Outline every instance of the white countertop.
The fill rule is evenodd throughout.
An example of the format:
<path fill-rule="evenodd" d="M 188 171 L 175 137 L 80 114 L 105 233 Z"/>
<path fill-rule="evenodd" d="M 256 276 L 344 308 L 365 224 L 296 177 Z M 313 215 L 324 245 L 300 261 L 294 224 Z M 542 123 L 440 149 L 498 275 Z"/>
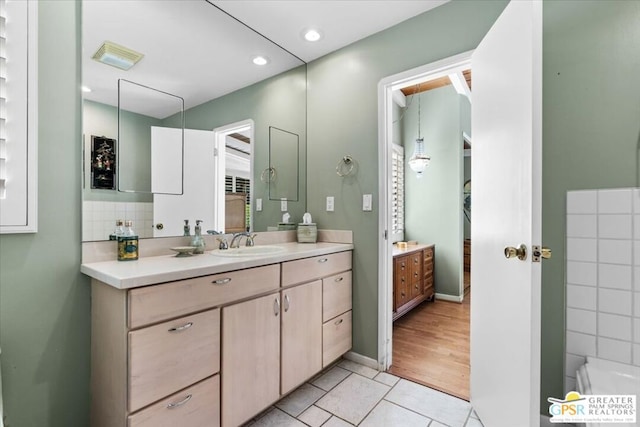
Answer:
<path fill-rule="evenodd" d="M 225 257 L 213 255 L 208 251 L 201 255 L 196 255 L 189 257 L 178 257 L 171 255 L 141 258 L 135 261 L 108 261 L 81 264 L 81 272 L 93 278 L 119 289 L 126 289 L 166 282 L 214 274 L 277 263 L 350 250 L 354 248 L 353 244 L 333 243 L 287 243 L 277 244 L 286 250 L 273 254 L 237 257 Z"/>

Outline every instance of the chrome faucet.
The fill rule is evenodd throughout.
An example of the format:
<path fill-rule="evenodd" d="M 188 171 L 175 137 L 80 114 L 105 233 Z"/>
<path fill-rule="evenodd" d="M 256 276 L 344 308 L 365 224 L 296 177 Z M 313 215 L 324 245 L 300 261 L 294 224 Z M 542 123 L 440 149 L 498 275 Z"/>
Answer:
<path fill-rule="evenodd" d="M 257 235 L 247 232 L 243 232 L 239 233 L 234 233 L 229 247 L 232 248 L 239 248 L 240 244 L 240 240 L 242 237 L 246 237 L 246 246 L 254 246 L 254 239 Z M 237 239 L 237 244 L 236 242 Z"/>

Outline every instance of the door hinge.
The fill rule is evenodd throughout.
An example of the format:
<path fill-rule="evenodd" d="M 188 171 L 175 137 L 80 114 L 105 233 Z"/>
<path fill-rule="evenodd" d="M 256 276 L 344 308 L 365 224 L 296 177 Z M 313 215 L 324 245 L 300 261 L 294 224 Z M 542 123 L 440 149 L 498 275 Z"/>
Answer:
<path fill-rule="evenodd" d="M 214 148 L 214 157 L 217 157 L 219 154 L 218 148 Z"/>
<path fill-rule="evenodd" d="M 386 229 L 384 232 L 384 240 L 387 240 L 388 238 L 388 232 Z"/>

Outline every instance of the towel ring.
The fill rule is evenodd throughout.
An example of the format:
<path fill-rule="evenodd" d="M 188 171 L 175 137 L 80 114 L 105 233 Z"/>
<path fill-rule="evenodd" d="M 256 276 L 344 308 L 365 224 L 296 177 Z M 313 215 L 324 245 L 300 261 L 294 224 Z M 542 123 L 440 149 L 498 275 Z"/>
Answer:
<path fill-rule="evenodd" d="M 336 166 L 336 171 L 337 175 L 342 177 L 350 175 L 353 171 L 355 163 L 355 161 L 350 155 L 346 155 L 341 159 L 338 162 Z"/>
<path fill-rule="evenodd" d="M 274 167 L 269 167 L 263 171 L 260 178 L 263 183 L 268 183 L 272 182 L 276 180 L 277 175 L 276 171 Z"/>

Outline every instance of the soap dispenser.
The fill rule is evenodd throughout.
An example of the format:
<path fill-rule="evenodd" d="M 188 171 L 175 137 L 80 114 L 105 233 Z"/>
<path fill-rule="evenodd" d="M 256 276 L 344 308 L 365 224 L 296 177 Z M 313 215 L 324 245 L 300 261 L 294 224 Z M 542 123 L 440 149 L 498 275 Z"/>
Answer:
<path fill-rule="evenodd" d="M 204 254 L 205 242 L 201 233 L 201 226 L 202 220 L 196 220 L 196 225 L 194 228 L 195 233 L 191 241 L 191 246 L 195 247 L 193 254 Z"/>
<path fill-rule="evenodd" d="M 190 236 L 190 229 L 189 220 L 187 219 L 184 220 L 183 232 L 183 236 Z"/>

